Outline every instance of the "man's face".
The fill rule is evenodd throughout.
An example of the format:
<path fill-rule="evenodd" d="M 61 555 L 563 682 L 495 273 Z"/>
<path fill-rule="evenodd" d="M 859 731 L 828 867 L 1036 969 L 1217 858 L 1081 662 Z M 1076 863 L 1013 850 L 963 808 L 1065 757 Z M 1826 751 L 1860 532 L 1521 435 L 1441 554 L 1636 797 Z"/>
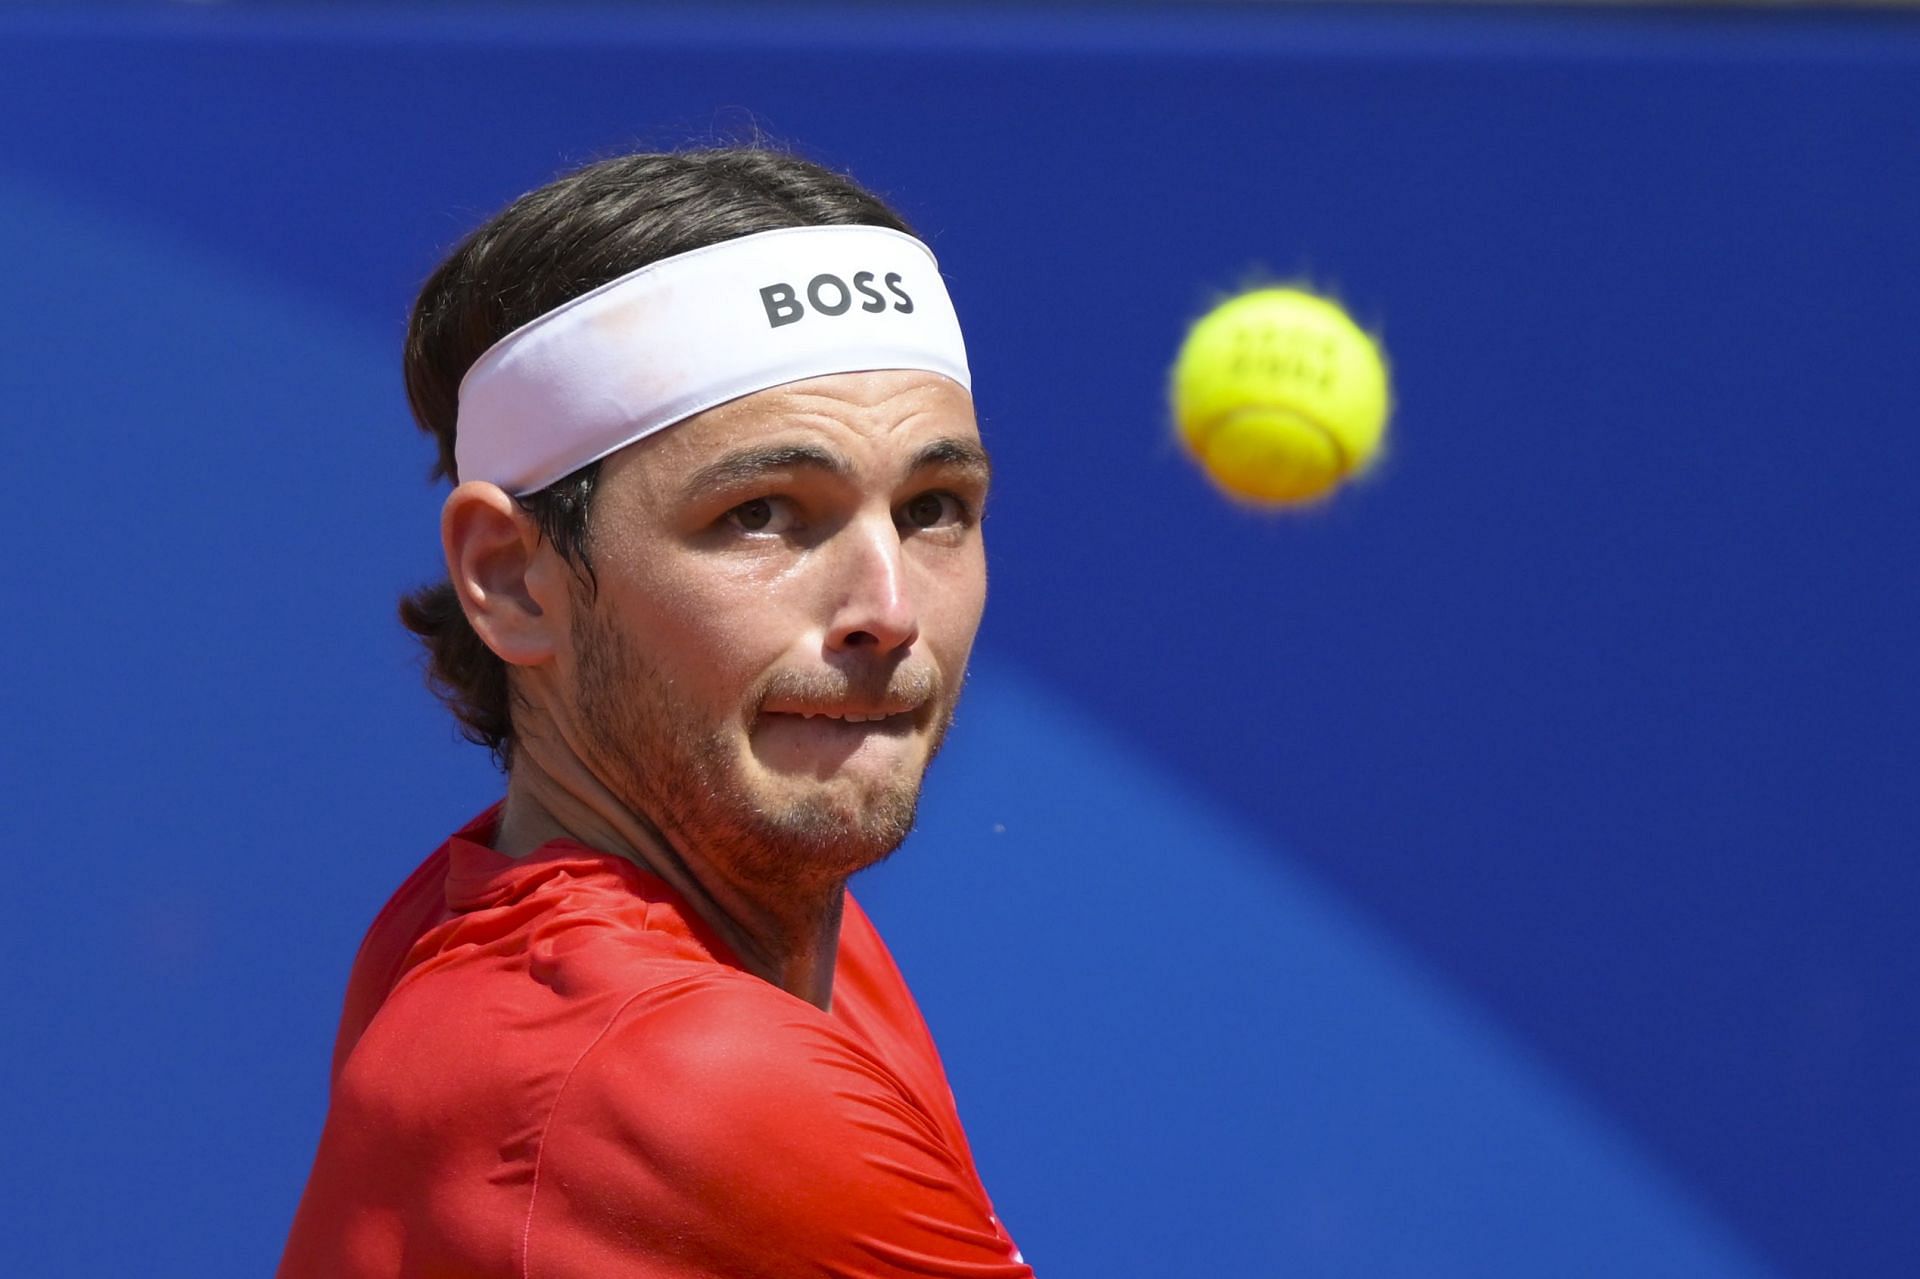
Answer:
<path fill-rule="evenodd" d="M 597 588 L 575 592 L 569 651 L 560 662 L 574 749 L 616 796 L 658 826 L 677 848 L 755 882 L 805 884 L 842 877 L 887 855 L 911 828 L 921 778 L 950 720 L 984 604 L 985 562 L 979 522 L 989 478 L 968 394 L 931 372 L 884 371 L 826 376 L 763 391 L 698 415 L 612 455 L 603 466 L 593 502 L 589 548 Z"/>

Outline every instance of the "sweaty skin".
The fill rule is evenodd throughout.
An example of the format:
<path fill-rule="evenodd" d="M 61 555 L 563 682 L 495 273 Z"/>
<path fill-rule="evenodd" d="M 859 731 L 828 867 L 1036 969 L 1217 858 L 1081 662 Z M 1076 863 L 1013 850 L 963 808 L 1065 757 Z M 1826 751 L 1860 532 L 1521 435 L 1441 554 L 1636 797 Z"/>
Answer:
<path fill-rule="evenodd" d="M 700 414 L 621 450 L 604 461 L 589 522 L 590 575 L 566 561 L 506 493 L 482 481 L 459 485 L 442 512 L 450 576 L 480 637 L 509 664 L 516 693 L 514 762 L 494 850 L 518 858 L 560 837 L 624 857 L 673 886 L 756 975 L 824 1010 L 830 1007 L 846 877 L 886 855 L 907 832 L 922 775 L 950 720 L 985 601 L 986 569 L 979 522 L 990 475 L 967 392 L 934 373 L 898 370 L 832 375 L 762 391 Z"/>

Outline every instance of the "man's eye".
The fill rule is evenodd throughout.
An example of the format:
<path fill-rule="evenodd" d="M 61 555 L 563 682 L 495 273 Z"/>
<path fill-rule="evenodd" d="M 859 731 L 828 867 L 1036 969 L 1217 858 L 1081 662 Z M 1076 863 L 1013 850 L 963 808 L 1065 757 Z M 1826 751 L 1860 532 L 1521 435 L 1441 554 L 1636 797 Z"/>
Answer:
<path fill-rule="evenodd" d="M 764 497 L 744 502 L 730 510 L 724 519 L 740 531 L 778 533 L 788 531 L 795 522 L 791 503 L 782 498 Z"/>
<path fill-rule="evenodd" d="M 963 523 L 966 513 L 965 507 L 955 495 L 943 492 L 928 492 L 909 500 L 901 509 L 903 523 L 911 528 L 928 529 Z"/>

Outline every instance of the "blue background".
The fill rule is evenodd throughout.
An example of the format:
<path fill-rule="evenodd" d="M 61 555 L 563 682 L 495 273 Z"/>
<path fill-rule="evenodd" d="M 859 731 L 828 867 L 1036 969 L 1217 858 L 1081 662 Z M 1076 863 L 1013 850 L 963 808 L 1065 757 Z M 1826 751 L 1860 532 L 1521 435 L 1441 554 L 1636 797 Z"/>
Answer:
<path fill-rule="evenodd" d="M 12 956 L 4 981 L 9 1274 L 261 1275 L 274 1263 L 317 1140 L 337 1004 L 357 938 L 393 885 L 500 784 L 423 690 L 393 600 L 438 571 L 429 445 L 411 431 L 398 378 L 411 292 L 459 235 L 522 191 L 599 154 L 768 133 L 888 194 L 936 247 L 968 329 L 984 431 L 997 459 L 992 597 L 969 698 L 908 847 L 860 886 L 924 1002 L 1001 1213 L 1042 1275 L 1909 1275 L 1920 1271 L 1920 950 L 1915 944 L 1916 406 L 1920 406 L 1920 23 L 1901 15 L 1277 9 L 854 10 L 207 9 L 135 6 L 0 11 L 0 433 L 6 465 L 4 833 Z M 1263 517 L 1221 501 L 1169 442 L 1164 373 L 1186 323 L 1222 293 L 1265 273 L 1332 287 L 1388 344 L 1400 402 L 1389 457 L 1371 478 L 1310 513 Z"/>

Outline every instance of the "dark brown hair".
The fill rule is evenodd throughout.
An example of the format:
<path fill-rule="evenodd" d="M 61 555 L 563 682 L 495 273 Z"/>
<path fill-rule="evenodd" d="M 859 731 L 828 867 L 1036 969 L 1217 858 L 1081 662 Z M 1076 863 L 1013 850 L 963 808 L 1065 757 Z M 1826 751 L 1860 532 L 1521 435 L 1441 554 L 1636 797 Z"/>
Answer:
<path fill-rule="evenodd" d="M 502 336 L 569 300 L 659 259 L 760 231 L 803 225 L 867 224 L 908 231 L 899 214 L 848 178 L 785 152 L 758 145 L 619 156 L 588 165 L 523 196 L 463 240 L 424 284 L 412 311 L 404 354 L 405 385 L 415 420 L 439 445 L 435 474 L 458 483 L 455 456 L 458 386 L 469 367 Z M 402 597 L 399 617 L 427 648 L 427 683 L 457 716 L 465 737 L 490 749 L 503 768 L 512 760 L 511 690 L 506 665 L 475 634 L 450 583 L 443 580 Z M 591 580 L 589 517 L 599 465 L 595 462 L 518 501 L 556 548 Z"/>

